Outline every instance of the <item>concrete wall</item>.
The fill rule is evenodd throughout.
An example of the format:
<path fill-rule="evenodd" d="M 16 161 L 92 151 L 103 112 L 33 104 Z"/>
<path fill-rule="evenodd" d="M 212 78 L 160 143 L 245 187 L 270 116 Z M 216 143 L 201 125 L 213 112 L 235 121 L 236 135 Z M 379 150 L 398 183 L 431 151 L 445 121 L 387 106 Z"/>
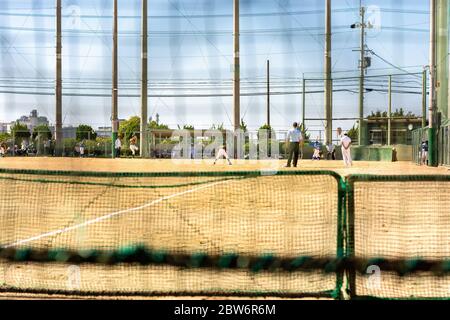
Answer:
<path fill-rule="evenodd" d="M 396 145 L 392 147 L 395 149 L 394 156 L 394 161 L 413 161 L 412 154 L 413 146 L 409 145 Z"/>
<path fill-rule="evenodd" d="M 352 156 L 353 160 L 366 161 L 382 161 L 393 162 L 393 151 L 392 147 L 372 147 L 362 146 L 360 147 L 352 147 Z"/>

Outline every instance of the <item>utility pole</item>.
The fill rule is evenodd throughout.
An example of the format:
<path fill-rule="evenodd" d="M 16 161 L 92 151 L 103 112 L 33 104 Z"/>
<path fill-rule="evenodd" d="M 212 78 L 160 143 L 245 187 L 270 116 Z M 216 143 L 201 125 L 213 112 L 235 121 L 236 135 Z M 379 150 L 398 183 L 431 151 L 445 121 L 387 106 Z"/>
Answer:
<path fill-rule="evenodd" d="M 270 118 L 270 63 L 268 59 L 267 61 L 267 111 L 266 109 L 267 117 L 267 125 L 270 129 L 268 131 L 268 136 L 267 134 L 268 142 L 267 146 L 268 148 L 268 156 L 271 157 L 271 147 L 272 149 L 271 141 L 272 135 L 271 135 Z"/>
<path fill-rule="evenodd" d="M 112 156 L 114 159 L 115 155 L 114 149 L 115 142 L 118 136 L 118 74 L 118 5 L 117 0 L 114 0 L 113 5 L 113 37 L 112 68 L 112 114 L 111 118 L 112 122 Z"/>
<path fill-rule="evenodd" d="M 423 130 L 426 126 L 426 121 L 427 117 L 426 113 L 427 113 L 426 109 L 427 105 L 427 73 L 426 69 L 424 69 L 422 75 L 422 128 Z"/>
<path fill-rule="evenodd" d="M 62 13 L 61 0 L 56 0 L 56 75 L 55 102 L 56 108 L 55 131 L 55 156 L 62 156 L 62 92 Z"/>
<path fill-rule="evenodd" d="M 363 138 L 364 117 L 364 89 L 365 74 L 366 68 L 370 66 L 370 60 L 366 56 L 365 33 L 366 28 L 370 28 L 372 27 L 370 23 L 366 24 L 365 19 L 365 13 L 366 9 L 362 5 L 362 0 L 360 0 L 360 15 L 361 19 L 360 22 L 351 25 L 351 28 L 360 28 L 360 50 L 352 50 L 360 52 L 359 67 L 360 71 L 359 84 L 359 114 L 358 139 L 358 143 L 360 146 L 366 143 L 364 136 Z"/>
<path fill-rule="evenodd" d="M 436 131 L 436 0 L 430 0 L 430 63 L 429 67 L 430 77 L 430 84 L 429 107 L 429 129 L 428 133 L 429 151 L 429 166 L 437 166 L 437 155 L 436 148 L 437 150 Z"/>
<path fill-rule="evenodd" d="M 362 5 L 361 0 L 360 1 L 360 11 L 361 21 L 360 26 L 361 30 L 360 39 L 360 60 L 359 65 L 360 69 L 359 90 L 359 114 L 358 139 L 358 143 L 360 146 L 363 145 L 363 135 L 364 129 L 363 131 L 364 119 L 364 74 L 365 70 L 364 65 L 365 61 L 365 9 Z"/>
<path fill-rule="evenodd" d="M 391 123 L 392 103 L 392 75 L 389 75 L 388 82 L 388 122 L 387 139 L 387 143 L 390 147 L 391 143 Z"/>
<path fill-rule="evenodd" d="M 233 122 L 235 133 L 240 127 L 240 56 L 239 35 L 240 31 L 239 24 L 239 0 L 233 0 L 233 38 L 234 48 L 233 56 L 234 60 L 233 71 Z M 234 154 L 236 158 L 238 155 L 237 137 L 235 135 L 234 144 Z"/>
<path fill-rule="evenodd" d="M 266 111 L 267 119 L 267 125 L 270 126 L 270 63 L 268 59 L 267 61 L 267 107 Z"/>
<path fill-rule="evenodd" d="M 306 128 L 305 123 L 305 119 L 306 99 L 306 81 L 303 73 L 302 86 L 302 126 L 304 131 Z"/>
<path fill-rule="evenodd" d="M 325 30 L 326 28 L 325 51 L 325 64 L 324 62 L 325 70 L 325 109 L 325 144 L 328 145 L 332 143 L 332 94 L 331 71 L 331 0 L 326 0 L 326 6 L 325 17 L 326 23 Z"/>
<path fill-rule="evenodd" d="M 449 83 L 448 79 L 449 63 L 449 0 L 436 0 L 436 5 L 435 9 L 436 13 L 435 23 L 436 33 L 436 51 L 435 56 L 436 62 L 435 71 L 436 91 L 435 95 L 436 105 L 436 111 L 435 116 L 440 112 L 444 118 L 448 118 L 448 105 Z M 436 127 L 440 128 L 439 118 L 436 118 Z"/>
<path fill-rule="evenodd" d="M 141 157 L 144 158 L 149 156 L 148 131 L 148 124 L 147 120 L 148 110 L 148 41 L 147 43 L 148 35 L 148 23 L 147 21 L 148 17 L 147 0 L 142 0 L 142 10 L 141 17 L 142 15 L 141 30 L 142 33 L 141 38 L 141 105 L 140 130 L 141 133 L 140 142 Z"/>

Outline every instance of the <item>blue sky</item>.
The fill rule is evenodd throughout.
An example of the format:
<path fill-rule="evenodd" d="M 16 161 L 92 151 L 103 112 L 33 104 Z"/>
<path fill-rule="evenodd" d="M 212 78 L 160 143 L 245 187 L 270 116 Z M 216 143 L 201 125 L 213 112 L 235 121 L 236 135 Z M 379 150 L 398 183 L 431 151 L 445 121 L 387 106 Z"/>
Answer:
<path fill-rule="evenodd" d="M 149 0 L 149 75 L 150 79 L 149 115 L 159 114 L 161 121 L 174 127 L 178 124 L 192 124 L 199 128 L 208 128 L 214 123 L 231 127 L 232 100 L 230 96 L 212 97 L 207 95 L 231 94 L 232 32 L 232 0 Z M 310 0 L 241 0 L 241 72 L 243 93 L 261 93 L 265 91 L 266 60 L 270 60 L 272 91 L 281 94 L 271 96 L 272 124 L 277 130 L 289 127 L 292 121 L 301 119 L 301 78 L 318 79 L 323 78 L 324 16 L 324 1 Z M 11 121 L 35 108 L 54 122 L 54 99 L 53 94 L 55 67 L 54 56 L 55 25 L 53 0 L 0 0 L 0 120 Z M 65 125 L 87 123 L 96 127 L 110 125 L 111 90 L 112 0 L 63 0 L 63 92 L 72 95 L 63 97 L 63 117 Z M 381 77 L 371 78 L 366 87 L 384 90 L 387 84 L 387 74 L 405 74 L 393 78 L 398 90 L 420 92 L 421 76 L 406 73 L 420 73 L 428 61 L 428 33 L 429 27 L 428 0 L 375 0 L 362 2 L 370 8 L 369 19 L 381 26 L 367 31 L 367 45 L 374 53 L 367 75 Z M 332 52 L 335 89 L 347 89 L 335 92 L 333 99 L 333 117 L 358 117 L 357 79 L 338 79 L 358 76 L 358 56 L 359 30 L 350 28 L 351 24 L 359 20 L 358 12 L 359 0 L 333 0 L 333 33 Z M 140 0 L 119 0 L 119 74 L 120 82 L 119 117 L 124 118 L 139 114 L 140 46 Z M 265 96 L 243 96 L 241 100 L 241 115 L 250 128 L 257 128 L 265 122 Z M 394 109 L 402 107 L 416 113 L 420 112 L 421 98 L 419 94 L 395 93 L 393 99 Z M 309 93 L 306 100 L 306 118 L 323 118 L 323 93 Z M 365 95 L 366 112 L 387 109 L 387 93 L 374 91 Z M 307 80 L 307 91 L 321 91 L 323 80 Z M 323 128 L 323 121 L 308 121 L 307 126 L 314 130 Z M 351 127 L 354 121 L 336 121 L 335 126 Z"/>

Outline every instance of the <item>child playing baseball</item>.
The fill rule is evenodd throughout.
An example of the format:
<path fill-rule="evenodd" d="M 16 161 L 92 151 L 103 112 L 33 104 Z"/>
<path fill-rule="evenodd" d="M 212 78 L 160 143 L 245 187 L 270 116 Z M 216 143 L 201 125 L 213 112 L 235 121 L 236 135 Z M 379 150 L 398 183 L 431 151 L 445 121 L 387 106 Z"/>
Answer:
<path fill-rule="evenodd" d="M 220 158 L 224 157 L 228 162 L 229 165 L 233 165 L 232 164 L 228 155 L 226 151 L 226 146 L 224 145 L 222 145 L 219 149 L 215 159 L 213 165 L 215 165 L 217 160 Z"/>

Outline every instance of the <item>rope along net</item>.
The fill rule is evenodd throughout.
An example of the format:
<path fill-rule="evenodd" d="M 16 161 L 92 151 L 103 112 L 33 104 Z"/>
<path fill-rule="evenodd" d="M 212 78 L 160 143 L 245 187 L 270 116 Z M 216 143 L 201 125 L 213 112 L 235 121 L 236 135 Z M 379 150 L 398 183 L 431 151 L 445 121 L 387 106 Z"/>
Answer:
<path fill-rule="evenodd" d="M 333 173 L 324 172 L 280 173 L 267 175 L 256 172 L 221 173 L 120 174 L 14 171 L 0 170 L 0 190 L 2 197 L 0 204 L 0 289 L 6 291 L 51 292 L 70 292 L 95 294 L 192 295 L 196 294 L 308 296 L 317 295 L 335 296 L 341 283 L 340 274 L 292 268 L 289 272 L 279 267 L 267 268 L 273 257 L 288 261 L 293 257 L 308 257 L 312 259 L 338 258 L 342 251 L 340 241 L 339 177 Z M 140 247 L 129 247 L 138 243 Z"/>

